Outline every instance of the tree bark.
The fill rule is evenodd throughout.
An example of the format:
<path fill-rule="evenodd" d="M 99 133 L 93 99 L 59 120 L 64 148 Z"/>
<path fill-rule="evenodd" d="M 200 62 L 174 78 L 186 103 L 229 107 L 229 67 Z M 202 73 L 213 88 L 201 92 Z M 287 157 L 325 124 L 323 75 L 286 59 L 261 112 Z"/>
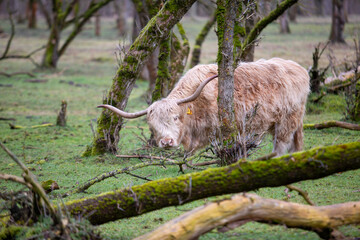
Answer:
<path fill-rule="evenodd" d="M 188 0 L 184 1 L 170 0 L 165 3 L 163 7 L 154 18 L 151 19 L 147 25 L 141 32 L 139 36 L 132 45 L 125 57 L 123 63 L 119 68 L 114 78 L 112 86 L 108 93 L 107 97 L 104 101 L 104 103 L 109 103 L 118 108 L 124 110 L 127 104 L 128 98 L 132 90 L 139 71 L 149 57 L 153 52 L 159 43 L 165 39 L 169 34 L 174 25 L 179 21 L 195 1 L 196 0 Z M 96 129 L 97 134 L 93 141 L 92 145 L 88 147 L 83 155 L 86 156 L 102 154 L 106 152 L 116 152 L 119 139 L 119 133 L 123 119 L 107 110 L 103 110 L 98 120 L 97 131 Z M 105 139 L 104 131 L 107 131 L 112 138 L 109 140 Z"/>
<path fill-rule="evenodd" d="M 218 111 L 221 135 L 226 139 L 236 130 L 235 116 L 234 111 L 234 72 L 235 68 L 233 51 L 234 45 L 234 31 L 236 16 L 238 16 L 240 2 L 236 0 L 232 1 L 218 0 L 217 5 L 216 16 L 217 20 L 218 50 L 217 62 L 219 67 L 218 68 Z"/>
<path fill-rule="evenodd" d="M 243 162 L 241 161 L 225 167 L 213 168 L 202 171 L 184 175 L 170 179 L 165 179 L 149 182 L 145 184 L 128 188 L 105 193 L 100 195 L 88 198 L 70 201 L 64 204 L 67 210 L 71 215 L 89 215 L 88 220 L 93 224 L 100 224 L 119 219 L 138 215 L 155 210 L 170 206 L 180 205 L 189 202 L 207 197 L 253 190 L 263 187 L 272 187 L 281 186 L 304 180 L 321 178 L 339 172 L 346 171 L 360 168 L 360 141 L 346 144 L 315 148 L 307 151 L 290 154 L 264 161 Z"/>
<path fill-rule="evenodd" d="M 318 16 L 324 16 L 323 5 L 323 0 L 316 0 L 314 1 L 315 3 L 315 14 Z"/>
<path fill-rule="evenodd" d="M 36 0 L 29 0 L 28 5 L 28 28 L 33 29 L 37 28 L 37 4 Z"/>
<path fill-rule="evenodd" d="M 287 34 L 291 33 L 289 25 L 289 22 L 288 11 L 285 11 L 279 18 L 280 22 L 279 20 L 280 26 L 280 33 L 283 34 Z"/>
<path fill-rule="evenodd" d="M 161 42 L 159 48 L 159 60 L 158 64 L 157 77 L 155 87 L 152 93 L 152 102 L 158 101 L 162 98 L 166 97 L 168 92 L 168 87 L 171 76 L 170 75 L 170 69 L 169 71 L 170 65 L 170 55 L 171 49 L 170 40 L 170 36 L 169 36 Z"/>
<path fill-rule="evenodd" d="M 97 36 L 97 37 L 101 36 L 101 17 L 99 11 L 95 14 L 95 36 Z"/>
<path fill-rule="evenodd" d="M 114 7 L 116 14 L 116 27 L 118 31 L 118 35 L 123 37 L 125 36 L 127 31 L 125 15 L 126 2 L 124 0 L 120 1 L 122 7 L 120 7 L 118 1 L 116 0 L 114 2 Z"/>
<path fill-rule="evenodd" d="M 202 235 L 216 228 L 221 232 L 227 231 L 243 225 L 248 222 L 255 221 L 265 223 L 284 225 L 290 228 L 299 228 L 314 231 L 322 237 L 330 238 L 331 228 L 335 228 L 344 225 L 360 223 L 360 201 L 317 207 L 271 199 L 262 198 L 254 194 L 243 193 L 231 197 L 231 199 L 227 199 L 210 203 L 192 210 L 162 225 L 153 231 L 137 238 L 134 240 L 179 239 L 196 239 Z"/>
<path fill-rule="evenodd" d="M 345 43 L 345 41 L 343 35 L 344 30 L 345 26 L 344 2 L 344 1 L 345 0 L 333 0 L 332 3 L 332 18 L 331 31 L 329 39 L 332 43 Z"/>

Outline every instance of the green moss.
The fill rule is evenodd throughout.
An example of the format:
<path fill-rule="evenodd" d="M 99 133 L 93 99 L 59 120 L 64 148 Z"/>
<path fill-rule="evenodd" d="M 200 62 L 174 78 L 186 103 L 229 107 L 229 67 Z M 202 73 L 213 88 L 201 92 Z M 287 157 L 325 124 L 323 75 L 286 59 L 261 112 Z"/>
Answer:
<path fill-rule="evenodd" d="M 24 227 L 11 225 L 7 227 L 5 227 L 0 229 L 0 240 L 15 239 L 16 239 L 18 234 L 24 229 L 26 228 Z"/>

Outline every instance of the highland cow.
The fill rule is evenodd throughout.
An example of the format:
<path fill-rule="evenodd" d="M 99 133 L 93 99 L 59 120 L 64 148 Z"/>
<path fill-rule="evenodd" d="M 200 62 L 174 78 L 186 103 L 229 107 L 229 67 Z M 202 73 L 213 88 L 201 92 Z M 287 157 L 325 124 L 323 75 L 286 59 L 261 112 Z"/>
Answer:
<path fill-rule="evenodd" d="M 260 60 L 249 63 L 241 63 L 234 72 L 234 106 L 236 122 L 240 135 L 270 133 L 273 137 L 273 150 L 278 155 L 282 155 L 287 151 L 292 152 L 302 150 L 303 146 L 303 119 L 309 88 L 309 77 L 307 71 L 295 62 L 278 58 L 267 60 Z M 180 80 L 167 97 L 154 103 L 144 110 L 136 113 L 127 113 L 109 105 L 100 105 L 99 107 L 107 108 L 126 118 L 135 118 L 146 114 L 148 124 L 159 147 L 176 147 L 182 144 L 187 152 L 193 152 L 208 145 L 213 134 L 219 127 L 219 122 L 217 102 L 218 92 L 218 66 L 214 64 L 196 66 L 188 71 Z M 246 115 L 257 106 L 256 113 L 248 124 L 244 120 Z"/>

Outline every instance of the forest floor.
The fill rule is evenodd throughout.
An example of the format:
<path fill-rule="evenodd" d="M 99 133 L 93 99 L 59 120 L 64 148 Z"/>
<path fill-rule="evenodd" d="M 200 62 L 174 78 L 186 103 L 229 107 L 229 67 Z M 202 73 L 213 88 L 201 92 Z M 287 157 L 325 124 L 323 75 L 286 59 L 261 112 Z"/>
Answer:
<path fill-rule="evenodd" d="M 95 107 L 102 102 L 102 98 L 111 84 L 117 68 L 117 62 L 115 57 L 116 45 L 127 42 L 117 36 L 114 19 L 104 19 L 102 23 L 102 37 L 95 37 L 93 24 L 86 25 L 85 29 L 69 48 L 60 60 L 57 72 L 35 70 L 31 62 L 24 60 L 12 60 L 0 61 L 0 72 L 34 71 L 37 79 L 45 81 L 34 82 L 28 81 L 30 77 L 22 75 L 11 77 L 0 76 L 0 117 L 17 119 L 13 121 L 0 121 L 0 140 L 24 162 L 38 177 L 40 181 L 52 179 L 58 183 L 60 189 L 49 194 L 55 202 L 59 195 L 64 194 L 85 181 L 100 174 L 139 163 L 139 159 L 121 159 L 109 154 L 102 156 L 85 158 L 80 156 L 94 136 L 90 126 L 96 127 L 96 119 L 102 111 Z M 255 54 L 255 59 L 277 57 L 295 60 L 307 69 L 312 65 L 312 53 L 319 42 L 325 43 L 329 35 L 331 19 L 329 17 L 319 18 L 298 18 L 298 22 L 290 24 L 291 34 L 281 36 L 278 24 L 274 23 L 267 27 L 263 33 Z M 304 181 L 294 184 L 309 193 L 310 198 L 318 205 L 325 205 L 351 201 L 358 201 L 360 197 L 360 170 L 335 174 L 319 180 Z M 177 207 L 171 207 L 142 215 L 105 224 L 97 227 L 106 239 L 130 239 L 150 231 L 163 223 L 192 209 L 216 198 L 208 198 Z M 257 223 L 249 223 L 237 229 L 226 233 L 213 231 L 205 235 L 200 239 L 318 239 L 317 235 L 307 231 Z M 344 120 L 346 105 L 344 93 L 337 95 L 327 95 L 317 104 L 309 104 L 305 118 L 305 123 L 316 123 L 328 120 Z M 355 58 L 353 38 L 355 33 L 360 34 L 360 16 L 351 16 L 345 30 L 347 45 L 330 45 L 321 58 L 321 67 L 328 65 L 328 54 L 335 57 L 340 72 L 345 62 L 349 63 Z M 351 142 L 360 140 L 360 132 L 333 128 L 321 130 L 305 130 L 305 149 L 321 146 Z M 45 44 L 49 33 L 44 24 L 40 24 L 40 28 L 31 31 L 23 25 L 16 25 L 16 33 L 11 50 L 12 53 L 25 54 Z M 142 152 L 143 143 L 139 138 L 144 134 L 147 138 L 150 134 L 144 118 L 129 120 L 121 134 L 119 153 L 124 154 Z M 107 191 L 141 184 L 146 181 L 127 175 L 120 175 L 116 178 L 110 178 L 89 188 L 85 193 L 71 195 L 63 201 L 91 196 Z M 134 111 L 146 108 L 147 104 L 144 97 L 148 85 L 146 81 L 138 80 L 130 98 L 127 110 Z M 149 167 L 133 172 L 138 175 L 147 176 L 153 180 L 180 175 L 178 167 Z M 291 191 L 289 198 L 285 192 L 285 186 L 275 188 L 263 188 L 256 191 L 258 195 L 268 198 L 285 199 L 292 202 L 305 203 L 299 195 Z M 203 46 L 202 63 L 215 63 L 217 46 L 216 36 L 212 31 Z M 31 128 L 31 126 L 47 123 L 56 123 L 56 117 L 63 99 L 68 102 L 67 127 L 52 127 Z M 192 47 L 195 38 L 206 20 L 186 18 L 183 23 Z M 21 171 L 4 152 L 0 150 L 0 172 L 19 175 Z M 271 152 L 272 140 L 268 136 L 261 147 L 249 160 Z M 347 237 L 360 237 L 359 226 L 345 226 L 340 229 Z M 13 183 L 0 181 L 0 191 L 20 190 L 19 186 Z M 9 22 L 2 18 L 0 25 L 8 34 L 10 27 Z M 1 54 L 8 39 L 3 35 L 0 39 L 0 48 Z M 9 123 L 25 127 L 20 129 L 10 129 Z M 42 52 L 35 54 L 35 61 L 41 62 Z M 196 170 L 186 170 L 187 173 Z"/>

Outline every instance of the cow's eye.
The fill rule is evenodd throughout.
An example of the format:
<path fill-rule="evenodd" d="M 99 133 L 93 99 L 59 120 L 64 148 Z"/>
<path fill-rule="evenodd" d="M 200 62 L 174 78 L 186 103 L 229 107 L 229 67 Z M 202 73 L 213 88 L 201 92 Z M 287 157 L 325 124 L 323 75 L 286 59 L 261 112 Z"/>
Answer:
<path fill-rule="evenodd" d="M 174 117 L 174 121 L 176 121 L 180 118 L 177 116 L 176 116 Z"/>

